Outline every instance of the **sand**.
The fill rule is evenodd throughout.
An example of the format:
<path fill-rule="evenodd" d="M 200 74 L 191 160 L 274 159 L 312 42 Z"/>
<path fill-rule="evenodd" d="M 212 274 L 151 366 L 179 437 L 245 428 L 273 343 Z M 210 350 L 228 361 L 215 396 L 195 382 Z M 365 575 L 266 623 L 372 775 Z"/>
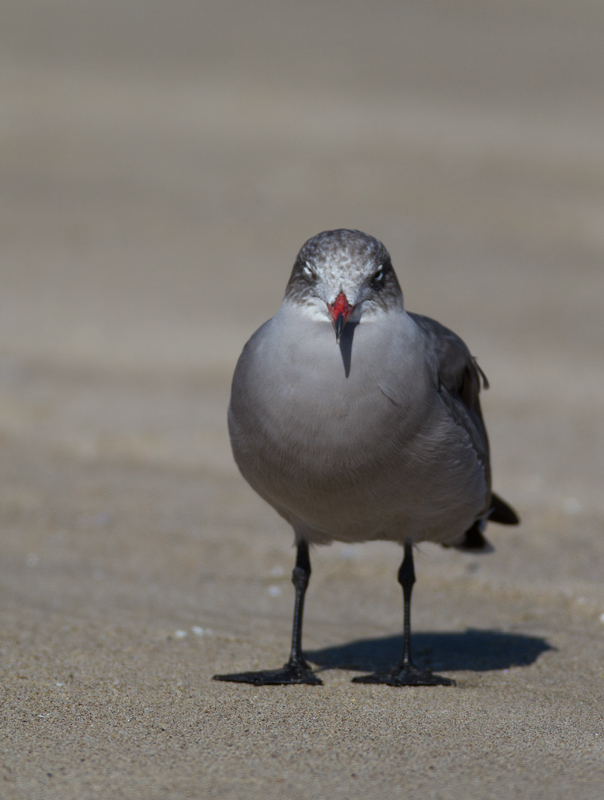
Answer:
<path fill-rule="evenodd" d="M 71 4 L 21 0 L 0 9 L 0 629 L 2 798 L 349 798 L 601 798 L 604 790 L 604 495 L 602 491 L 604 439 L 604 111 L 602 104 L 604 6 L 589 0 L 466 2 L 205 2 Z M 393 256 L 409 309 L 436 317 L 464 337 L 492 383 L 484 398 L 496 489 L 520 511 L 522 527 L 488 529 L 496 553 L 479 558 L 424 545 L 417 554 L 414 618 L 416 659 L 457 680 L 457 687 L 395 689 L 350 684 L 352 676 L 392 663 L 400 646 L 401 598 L 396 579 L 400 550 L 385 543 L 315 549 L 305 624 L 305 650 L 324 681 L 323 687 L 256 687 L 212 682 L 213 673 L 280 666 L 287 657 L 292 609 L 292 534 L 246 485 L 231 460 L 225 421 L 230 375 L 245 339 L 277 309 L 295 254 L 305 239 L 324 228 L 356 226 L 382 239 Z"/>

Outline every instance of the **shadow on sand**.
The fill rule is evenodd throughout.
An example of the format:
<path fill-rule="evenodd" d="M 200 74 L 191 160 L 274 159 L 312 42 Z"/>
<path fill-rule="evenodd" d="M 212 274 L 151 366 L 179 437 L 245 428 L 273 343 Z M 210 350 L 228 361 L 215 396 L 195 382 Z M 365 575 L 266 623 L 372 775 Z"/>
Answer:
<path fill-rule="evenodd" d="M 436 670 L 455 671 L 478 671 L 501 670 L 516 666 L 527 666 L 535 662 L 541 653 L 554 649 L 543 638 L 526 635 L 487 630 L 468 629 L 464 632 L 438 633 L 415 633 L 412 640 L 413 656 L 417 664 Z M 305 655 L 310 661 L 324 669 L 341 669 L 371 672 L 393 667 L 401 655 L 402 639 L 401 635 L 355 641 L 347 644 L 311 651 L 305 651 Z"/>

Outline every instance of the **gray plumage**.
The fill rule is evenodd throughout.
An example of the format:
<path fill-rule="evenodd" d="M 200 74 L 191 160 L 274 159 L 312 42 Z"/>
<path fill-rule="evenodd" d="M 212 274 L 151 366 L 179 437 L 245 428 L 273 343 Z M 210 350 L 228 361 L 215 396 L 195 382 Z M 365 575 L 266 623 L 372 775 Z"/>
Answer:
<path fill-rule="evenodd" d="M 476 533 L 481 532 L 492 509 L 488 439 L 480 410 L 481 373 L 462 339 L 432 319 L 405 312 L 402 294 L 387 251 L 379 241 L 358 231 L 340 230 L 323 232 L 305 243 L 296 260 L 281 309 L 251 337 L 239 359 L 233 381 L 228 425 L 236 463 L 249 484 L 293 526 L 297 539 L 312 543 L 357 542 L 378 539 L 412 543 L 427 541 L 464 547 L 466 532 L 477 524 Z M 329 310 L 341 291 L 354 309 L 337 346 Z"/>

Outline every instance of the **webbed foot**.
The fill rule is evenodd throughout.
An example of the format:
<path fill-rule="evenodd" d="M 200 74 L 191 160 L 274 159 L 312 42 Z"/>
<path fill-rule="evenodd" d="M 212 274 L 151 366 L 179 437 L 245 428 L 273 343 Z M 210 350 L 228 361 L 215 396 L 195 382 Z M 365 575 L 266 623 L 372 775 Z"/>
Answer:
<path fill-rule="evenodd" d="M 390 670 L 379 672 L 364 676 L 358 676 L 351 680 L 356 683 L 383 684 L 394 686 L 447 685 L 456 685 L 454 680 L 433 673 L 429 670 L 424 670 L 417 667 L 413 664 L 408 664 L 401 666 L 397 666 Z"/>
<path fill-rule="evenodd" d="M 269 670 L 254 672 L 247 672 L 213 676 L 214 680 L 249 683 L 257 686 L 266 685 L 292 685 L 299 684 L 320 685 L 324 684 L 311 669 L 307 664 L 295 664 L 287 663 L 283 668 L 275 670 Z"/>

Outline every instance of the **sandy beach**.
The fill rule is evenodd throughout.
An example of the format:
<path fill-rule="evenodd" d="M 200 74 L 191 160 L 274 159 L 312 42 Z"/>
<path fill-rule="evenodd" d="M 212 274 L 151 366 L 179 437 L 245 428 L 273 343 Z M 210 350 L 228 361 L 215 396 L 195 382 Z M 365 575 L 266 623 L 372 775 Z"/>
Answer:
<path fill-rule="evenodd" d="M 604 150 L 604 6 L 594 0 L 505 0 L 457 3 L 260 0 L 70 3 L 9 0 L 0 9 L 0 658 L 2 701 L 0 797 L 10 800 L 244 798 L 301 800 L 523 798 L 601 800 L 604 784 Z M 494 487 L 523 517 L 520 528 L 489 527 L 494 554 L 478 557 L 423 544 L 417 553 L 413 619 L 417 660 L 457 680 L 457 687 L 394 688 L 351 684 L 353 676 L 393 663 L 400 647 L 401 598 L 396 576 L 401 549 L 385 543 L 315 549 L 303 643 L 325 686 L 261 687 L 212 682 L 212 674 L 280 666 L 287 657 L 293 599 L 291 530 L 245 483 L 232 462 L 226 428 L 229 383 L 240 349 L 255 329 L 278 309 L 296 252 L 308 236 L 335 227 L 356 227 L 381 239 L 390 251 L 410 310 L 433 316 L 463 337 L 490 379 L 483 405 L 492 446 Z"/>

